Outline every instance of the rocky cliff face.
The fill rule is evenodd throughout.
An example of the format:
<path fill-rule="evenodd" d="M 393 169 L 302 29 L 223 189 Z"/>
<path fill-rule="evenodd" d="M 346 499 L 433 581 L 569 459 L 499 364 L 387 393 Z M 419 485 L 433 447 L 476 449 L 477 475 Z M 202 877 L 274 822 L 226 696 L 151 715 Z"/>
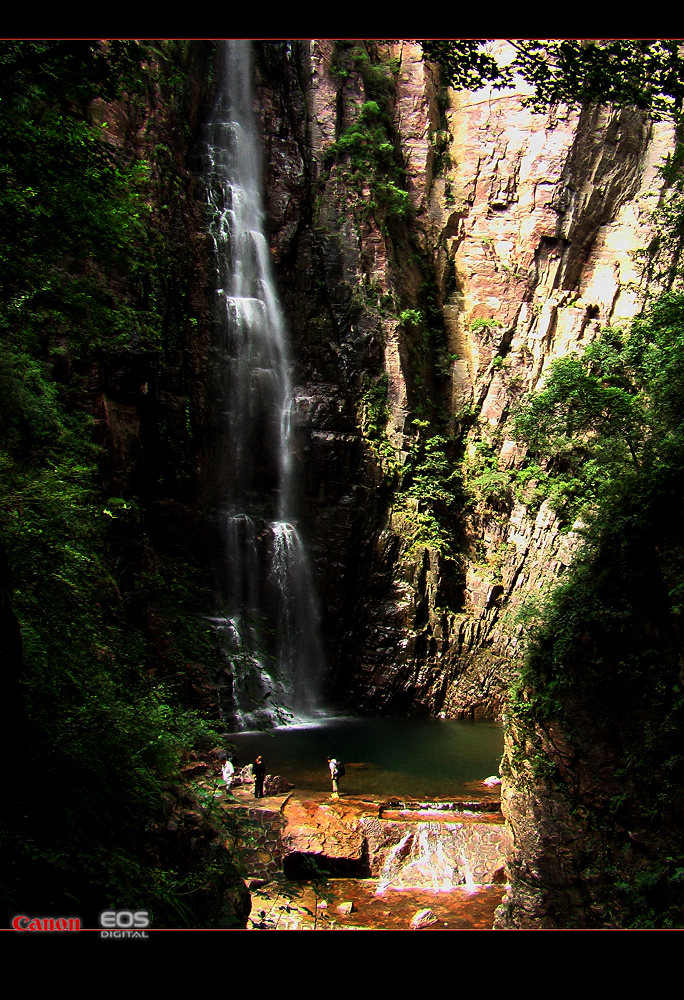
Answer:
<path fill-rule="evenodd" d="M 524 450 L 510 435 L 507 420 L 516 401 L 537 384 L 551 360 L 586 345 L 604 324 L 626 321 L 638 311 L 642 295 L 633 253 L 646 244 L 661 181 L 656 166 L 673 141 L 669 131 L 634 113 L 603 108 L 578 112 L 559 106 L 542 115 L 524 109 L 517 94 L 445 92 L 415 42 L 356 43 L 313 41 L 256 44 L 257 99 L 263 131 L 272 254 L 295 350 L 297 453 L 303 522 L 312 554 L 332 691 L 364 712 L 499 717 L 523 647 L 517 609 L 570 566 L 578 539 L 547 502 L 537 504 L 519 476 Z M 138 354 L 122 370 L 92 371 L 92 407 L 110 451 L 105 473 L 116 492 L 146 495 L 145 532 L 165 552 L 198 548 L 210 423 L 205 395 L 210 318 L 201 197 L 192 198 L 191 135 L 181 135 L 160 106 L 151 121 L 182 166 L 188 188 L 181 199 L 158 197 L 178 213 L 162 220 L 175 254 L 173 269 L 189 301 L 169 304 L 170 352 L 161 371 Z M 609 814 L 617 743 L 610 732 L 593 742 L 590 704 L 572 740 L 560 726 L 532 734 L 509 730 L 504 802 L 516 846 L 510 864 L 515 883 L 500 918 L 505 926 L 569 926 L 574 913 L 599 906 L 583 851 L 602 856 L 604 835 L 589 837 L 595 804 Z M 153 556 L 137 535 L 121 539 L 122 554 L 133 568 Z M 113 132 L 130 142 L 149 129 L 127 108 Z M 555 760 L 562 781 L 533 767 L 534 759 Z M 202 119 L 200 88 L 191 115 L 195 139 Z M 625 852 L 634 852 L 636 835 L 626 819 Z"/>
<path fill-rule="evenodd" d="M 274 254 L 297 347 L 302 482 L 334 690 L 363 711 L 474 717 L 499 717 L 522 653 L 523 635 L 517 616 L 522 604 L 563 575 L 578 548 L 579 534 L 519 476 L 525 452 L 511 434 L 508 419 L 517 400 L 539 384 L 550 361 L 584 347 L 604 326 L 630 321 L 644 302 L 636 253 L 647 245 L 662 183 L 657 167 L 673 142 L 672 130 L 630 110 L 553 108 L 542 115 L 523 108 L 520 93 L 445 93 L 414 42 L 347 44 L 312 40 L 292 46 L 266 45 L 260 49 L 260 99 L 269 166 L 269 198 Z M 649 859 L 671 851 L 630 808 L 615 827 L 616 811 L 645 792 L 614 777 L 636 734 L 627 701 L 597 736 L 595 718 L 605 712 L 605 695 L 574 702 L 574 728 L 560 723 L 507 731 L 503 801 L 515 845 L 510 860 L 511 887 L 498 917 L 500 927 L 619 926 L 624 900 L 612 885 L 618 871 L 628 884 L 635 871 L 650 879 Z M 437 466 L 429 457 L 446 456 L 456 503 L 439 506 L 439 490 L 424 487 Z M 384 142 L 385 172 L 407 195 L 400 209 L 380 190 L 376 158 Z M 445 534 L 422 530 L 434 514 Z M 379 126 L 370 103 L 387 114 Z"/>
<path fill-rule="evenodd" d="M 499 715 L 521 640 L 514 613 L 524 599 L 564 572 L 577 542 L 546 502 L 535 507 L 515 484 L 524 451 L 508 436 L 506 422 L 515 401 L 538 382 L 550 360 L 586 345 L 601 326 L 630 318 L 642 300 L 633 253 L 645 244 L 660 182 L 656 168 L 672 137 L 638 113 L 600 108 L 580 112 L 557 106 L 543 115 L 522 108 L 520 94 L 445 92 L 414 42 L 355 45 L 316 40 L 293 45 L 265 44 L 259 50 L 259 94 L 268 164 L 268 192 L 274 255 L 297 349 L 301 469 L 332 675 L 337 692 L 367 711 L 483 717 Z M 445 435 L 447 460 L 461 478 L 462 495 L 445 514 L 452 545 L 422 544 L 414 525 L 430 502 L 401 492 L 420 436 Z M 382 141 L 388 144 L 385 179 L 398 164 L 406 202 L 399 212 L 380 191 L 377 162 Z M 373 121 L 372 102 L 386 110 L 386 119 Z"/>

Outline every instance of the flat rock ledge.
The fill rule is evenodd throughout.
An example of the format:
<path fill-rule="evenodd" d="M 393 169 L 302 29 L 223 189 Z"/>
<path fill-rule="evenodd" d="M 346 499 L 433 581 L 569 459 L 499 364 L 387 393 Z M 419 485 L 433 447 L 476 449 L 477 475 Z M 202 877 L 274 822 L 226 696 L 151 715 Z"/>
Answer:
<path fill-rule="evenodd" d="M 430 838 L 439 840 L 464 869 L 474 886 L 505 882 L 505 861 L 510 845 L 510 836 L 502 818 L 498 801 L 479 803 L 454 803 L 471 808 L 444 809 L 442 803 L 410 803 L 406 809 L 398 808 L 399 804 L 352 797 L 332 800 L 320 793 L 295 797 L 292 793 L 268 796 L 256 801 L 247 789 L 235 789 L 233 802 L 227 801 L 222 807 L 239 821 L 240 837 L 235 846 L 236 859 L 247 875 L 248 887 L 255 889 L 282 873 L 293 880 L 320 877 L 380 878 L 386 870 L 390 855 L 402 857 L 423 847 Z"/>

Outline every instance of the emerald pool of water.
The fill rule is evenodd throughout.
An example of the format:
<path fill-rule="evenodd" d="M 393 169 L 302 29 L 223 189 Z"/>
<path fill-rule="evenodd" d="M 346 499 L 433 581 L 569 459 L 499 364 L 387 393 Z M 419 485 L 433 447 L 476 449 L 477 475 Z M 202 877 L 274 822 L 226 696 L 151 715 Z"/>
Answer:
<path fill-rule="evenodd" d="M 406 798 L 457 798 L 473 796 L 483 779 L 498 774 L 503 744 L 503 728 L 499 723 L 487 721 L 428 719 L 374 719 L 345 716 L 322 719 L 311 724 L 278 728 L 266 731 L 231 734 L 230 740 L 236 751 L 236 768 L 250 764 L 259 753 L 263 756 L 267 773 L 283 775 L 301 791 L 330 791 L 327 757 L 332 756 L 345 762 L 346 774 L 341 783 L 341 791 L 348 794 Z"/>

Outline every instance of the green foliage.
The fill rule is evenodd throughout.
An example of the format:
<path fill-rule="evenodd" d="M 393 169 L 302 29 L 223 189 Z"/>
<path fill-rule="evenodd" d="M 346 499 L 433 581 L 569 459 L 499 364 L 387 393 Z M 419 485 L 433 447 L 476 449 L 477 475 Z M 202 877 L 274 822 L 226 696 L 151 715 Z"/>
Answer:
<path fill-rule="evenodd" d="M 20 676 L 24 748 L 17 776 L 24 784 L 16 792 L 15 807 L 21 811 L 21 837 L 33 846 L 28 868 L 18 859 L 1 897 L 10 910 L 23 902 L 22 891 L 58 909 L 64 887 L 85 905 L 98 893 L 100 907 L 114 899 L 129 907 L 131 891 L 145 908 L 155 905 L 156 869 L 138 855 L 150 820 L 163 818 L 161 782 L 175 775 L 182 754 L 220 744 L 218 734 L 196 712 L 185 709 L 174 687 L 179 672 L 208 642 L 180 599 L 170 566 L 157 568 L 156 587 L 149 578 L 138 581 L 144 593 L 122 592 L 110 532 L 111 511 L 125 510 L 124 522 L 135 515 L 129 502 L 103 504 L 86 444 L 68 449 L 56 438 L 50 464 L 37 468 L 4 459 L 0 503 L 2 536 L 14 574 L 13 604 L 23 635 L 23 662 Z M 144 607 L 161 610 L 175 598 L 175 629 L 165 635 L 135 621 Z M 17 848 L 9 822 L 5 830 L 8 855 L 13 858 Z M 32 776 L 40 775 L 40 796 L 32 794 Z M 166 686 L 153 678 L 167 673 Z M 192 626 L 189 635 L 183 633 L 184 622 Z"/>
<path fill-rule="evenodd" d="M 543 387 L 517 415 L 515 429 L 536 452 L 545 447 L 548 457 L 563 456 L 580 447 L 586 455 L 601 448 L 604 438 L 622 444 L 622 454 L 616 459 L 621 463 L 628 460 L 638 464 L 639 439 L 644 423 L 639 392 L 626 358 L 621 334 L 607 331 L 594 343 L 589 346 L 581 357 L 570 355 L 554 361 Z"/>
<path fill-rule="evenodd" d="M 366 210 L 380 209 L 385 215 L 403 217 L 407 214 L 409 205 L 408 192 L 403 188 L 404 178 L 403 170 L 396 163 L 395 150 L 389 131 L 389 120 L 375 101 L 367 101 L 360 108 L 357 120 L 344 132 L 329 150 L 327 155 L 329 160 L 346 159 L 350 168 L 350 183 L 357 185 L 360 194 L 364 182 L 370 186 L 374 200 L 366 205 Z"/>
<path fill-rule="evenodd" d="M 629 332 L 606 330 L 580 356 L 572 355 L 556 360 L 550 367 L 542 388 L 522 404 L 513 417 L 513 434 L 528 445 L 527 463 L 516 476 L 522 497 L 529 482 L 533 482 L 537 502 L 546 496 L 569 524 L 578 516 L 586 516 L 610 494 L 616 482 L 624 483 L 644 471 L 653 473 L 672 448 L 678 447 L 682 432 L 680 410 L 684 389 L 681 375 L 684 358 L 684 298 L 668 294 L 653 304 L 648 313 L 634 323 Z"/>
<path fill-rule="evenodd" d="M 388 391 L 389 385 L 389 378 L 386 372 L 376 378 L 365 377 L 361 400 L 361 428 L 363 436 L 369 443 L 387 471 L 392 473 L 396 467 L 396 457 L 387 437 L 386 431 L 390 415 Z"/>
<path fill-rule="evenodd" d="M 418 329 L 423 327 L 425 321 L 422 313 L 416 309 L 404 309 L 399 316 L 400 321 L 405 327 Z"/>
<path fill-rule="evenodd" d="M 510 86 L 510 78 L 503 67 L 486 50 L 487 39 L 432 39 L 422 41 L 422 48 L 427 59 L 439 64 L 445 79 L 452 86 L 459 89 L 476 89 L 488 82 L 498 86 Z"/>
<path fill-rule="evenodd" d="M 632 928 L 666 929 L 671 928 L 681 929 L 684 925 L 684 911 L 681 899 L 684 876 L 684 856 L 670 857 L 651 863 L 628 880 L 618 877 L 615 887 L 621 914 L 621 926 Z"/>
<path fill-rule="evenodd" d="M 511 68 L 535 87 L 534 105 L 541 108 L 551 103 L 567 102 L 614 104 L 646 110 L 654 117 L 678 119 L 681 114 L 684 89 L 682 72 L 684 65 L 679 41 L 675 39 L 610 39 L 602 40 L 563 39 L 550 41 L 527 40 L 516 45 L 516 59 Z"/>
<path fill-rule="evenodd" d="M 348 126 L 326 153 L 326 160 L 329 165 L 337 162 L 345 165 L 346 180 L 350 188 L 356 192 L 356 210 L 362 213 L 378 213 L 383 219 L 407 218 L 410 206 L 404 170 L 399 161 L 396 143 L 392 133 L 391 109 L 394 87 L 391 68 L 373 58 L 367 50 L 356 46 L 349 50 L 339 47 L 338 75 L 344 80 L 352 71 L 361 74 L 367 99 L 359 107 L 356 120 Z M 370 188 L 370 201 L 363 191 Z"/>
<path fill-rule="evenodd" d="M 512 477 L 510 471 L 500 469 L 498 457 L 494 454 L 490 446 L 483 442 L 479 442 L 475 449 L 473 457 L 464 464 L 464 483 L 466 494 L 473 503 L 496 509 L 509 504 L 511 495 Z"/>
<path fill-rule="evenodd" d="M 555 588 L 527 612 L 528 652 L 509 706 L 512 717 L 527 727 L 544 728 L 547 720 L 561 720 L 569 741 L 612 748 L 615 793 L 608 804 L 586 803 L 595 828 L 614 832 L 640 830 L 652 842 L 665 830 L 674 847 L 682 821 L 684 701 L 681 682 L 681 645 L 684 580 L 684 523 L 680 504 L 684 489 L 684 300 L 670 295 L 656 302 L 623 336 L 609 330 L 584 356 L 547 382 L 545 402 L 535 412 L 535 420 L 550 420 L 550 445 L 566 460 L 569 447 L 584 499 L 591 495 L 592 514 L 585 526 L 583 548 Z M 608 910 L 614 907 L 620 926 L 682 926 L 681 894 L 671 881 L 681 879 L 681 858 L 658 859 L 656 850 L 631 865 L 629 880 L 621 874 L 609 891 Z M 584 471 L 594 453 L 599 457 L 592 473 Z M 570 426 L 581 440 L 574 445 L 567 431 Z M 572 396 L 574 413 L 570 414 L 564 393 Z M 603 438 L 593 433 L 594 422 L 602 426 Z M 558 451 L 556 432 L 564 445 Z"/>
<path fill-rule="evenodd" d="M 423 547 L 429 547 L 448 559 L 454 559 L 455 537 L 454 531 L 459 499 L 463 499 L 460 475 L 455 464 L 456 441 L 444 432 L 445 420 L 438 403 L 439 379 L 450 374 L 441 309 L 433 283 L 426 272 L 424 259 L 416 254 L 411 262 L 419 267 L 424 276 L 419 287 L 416 306 L 400 310 L 398 317 L 402 330 L 403 346 L 409 356 L 412 381 L 412 394 L 415 399 L 413 425 L 415 432 L 405 463 L 401 467 L 390 447 L 384 467 L 399 479 L 399 486 L 394 496 L 393 507 L 394 524 L 409 543 L 409 551 L 414 554 Z"/>
<path fill-rule="evenodd" d="M 335 47 L 335 60 L 332 66 L 332 74 L 341 81 L 345 81 L 353 74 L 358 74 L 361 78 L 368 98 L 383 104 L 391 100 L 394 92 L 394 80 L 399 68 L 397 60 L 391 58 L 386 62 L 379 58 L 371 42 L 357 43 L 338 40 Z"/>
<path fill-rule="evenodd" d="M 684 555 L 678 540 L 679 518 L 673 521 L 676 485 L 684 469 L 684 297 L 669 295 L 658 300 L 625 334 L 609 329 L 580 356 L 564 358 L 553 365 L 544 385 L 517 414 L 515 427 L 544 467 L 546 495 L 553 485 L 572 512 L 582 511 L 587 521 L 584 556 L 556 590 L 536 622 L 547 637 L 544 674 L 556 684 L 572 683 L 573 667 L 580 653 L 583 674 L 587 676 L 593 659 L 582 654 L 578 636 L 602 633 L 607 635 L 627 627 L 644 580 L 651 573 L 647 596 L 649 605 L 657 593 L 655 580 L 662 579 L 667 590 L 663 613 L 681 614 Z M 630 668 L 642 674 L 646 665 L 629 655 Z M 541 475 L 537 465 L 522 471 L 533 480 Z M 652 539 L 665 533 L 665 538 L 656 553 Z M 607 579 L 621 581 L 609 596 Z"/>
<path fill-rule="evenodd" d="M 192 615 L 205 584 L 196 569 L 155 552 L 144 532 L 146 497 L 108 496 L 102 485 L 103 462 L 86 382 L 106 357 L 126 371 L 141 350 L 155 354 L 158 374 L 171 347 L 175 249 L 153 217 L 151 185 L 160 185 L 160 167 L 123 154 L 97 119 L 102 101 L 117 97 L 132 101 L 159 80 L 154 69 L 162 50 L 139 43 L 4 42 L 0 44 L 0 315 L 0 549 L 11 570 L 11 607 L 21 629 L 22 662 L 2 665 L 2 682 L 16 670 L 16 717 L 3 705 L 3 738 L 22 740 L 11 791 L 3 809 L 3 845 L 7 874 L 0 896 L 8 911 L 33 904 L 40 910 L 59 912 L 72 900 L 97 909 L 109 905 L 155 907 L 170 921 L 180 893 L 207 878 L 190 863 L 182 876 L 161 856 L 152 831 L 165 815 L 162 783 L 176 775 L 182 754 L 219 744 L 218 734 L 197 710 L 188 710 L 187 665 L 212 656 L 208 626 Z"/>
<path fill-rule="evenodd" d="M 678 141 L 673 152 L 667 154 L 659 169 L 663 182 L 658 204 L 653 214 L 651 230 L 652 236 L 647 246 L 635 252 L 635 259 L 641 268 L 648 288 L 651 292 L 651 297 L 655 298 L 664 291 L 682 291 L 682 254 L 684 247 L 684 144 Z"/>
<path fill-rule="evenodd" d="M 516 76 L 521 77 L 534 91 L 525 101 L 538 111 L 556 103 L 613 104 L 647 110 L 654 118 L 680 119 L 684 94 L 684 60 L 679 39 L 556 39 L 548 40 L 522 39 L 512 40 L 514 56 L 509 62 L 499 62 L 488 50 L 488 39 L 459 39 L 455 40 L 423 40 L 425 57 L 439 64 L 446 82 L 457 88 L 475 89 L 488 83 L 496 89 L 509 89 L 514 86 Z"/>
<path fill-rule="evenodd" d="M 108 54 L 95 43 L 5 42 L 0 44 L 0 222 L 4 239 L 0 255 L 0 337 L 12 338 L 17 328 L 22 329 L 23 341 L 55 353 L 81 353 L 95 346 L 111 345 L 121 335 L 127 344 L 135 336 L 158 340 L 158 319 L 134 309 L 109 286 L 111 274 L 125 272 L 132 283 L 147 281 L 151 259 L 149 240 L 149 209 L 144 199 L 149 167 L 142 161 L 124 162 L 108 138 L 106 126 L 91 119 L 79 109 L 127 84 L 135 85 L 131 74 L 135 53 L 140 60 L 141 53 L 135 42 L 121 46 L 113 42 Z"/>
<path fill-rule="evenodd" d="M 407 536 L 412 552 L 427 545 L 448 559 L 453 559 L 454 541 L 453 533 L 449 525 L 451 512 L 455 507 L 460 491 L 460 480 L 458 472 L 448 454 L 450 443 L 448 439 L 440 434 L 425 436 L 430 424 L 416 418 L 413 422 L 418 431 L 405 466 L 401 487 L 395 495 L 395 513 L 403 522 L 403 533 Z"/>
<path fill-rule="evenodd" d="M 495 318 L 478 318 L 471 323 L 470 328 L 473 332 L 479 329 L 497 328 L 501 328 L 503 324 Z"/>

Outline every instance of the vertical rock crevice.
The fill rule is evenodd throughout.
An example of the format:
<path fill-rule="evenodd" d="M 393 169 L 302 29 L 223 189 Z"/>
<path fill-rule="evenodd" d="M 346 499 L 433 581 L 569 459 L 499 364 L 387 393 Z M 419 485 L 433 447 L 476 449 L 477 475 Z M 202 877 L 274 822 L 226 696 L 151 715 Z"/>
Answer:
<path fill-rule="evenodd" d="M 672 138 L 666 126 L 652 127 L 644 114 L 603 108 L 575 111 L 559 106 L 542 115 L 523 108 L 516 94 L 443 92 L 416 42 L 348 43 L 315 40 L 261 45 L 260 105 L 269 158 L 267 193 L 276 266 L 296 347 L 300 452 L 307 518 L 336 689 L 362 709 L 487 717 L 500 715 L 522 643 L 514 612 L 526 598 L 563 572 L 578 541 L 547 504 L 532 509 L 510 489 L 525 452 L 509 436 L 506 422 L 517 399 L 538 384 L 551 360 L 584 346 L 606 322 L 622 322 L 635 314 L 642 300 L 632 251 L 644 246 L 659 184 L 657 165 Z M 457 503 L 449 515 L 450 552 L 410 542 L 412 526 L 428 509 L 421 500 L 399 500 L 418 445 L 444 434 L 447 459 L 461 481 Z M 379 203 L 379 183 L 406 193 L 401 212 Z M 375 389 L 373 421 L 369 420 L 369 388 Z"/>

